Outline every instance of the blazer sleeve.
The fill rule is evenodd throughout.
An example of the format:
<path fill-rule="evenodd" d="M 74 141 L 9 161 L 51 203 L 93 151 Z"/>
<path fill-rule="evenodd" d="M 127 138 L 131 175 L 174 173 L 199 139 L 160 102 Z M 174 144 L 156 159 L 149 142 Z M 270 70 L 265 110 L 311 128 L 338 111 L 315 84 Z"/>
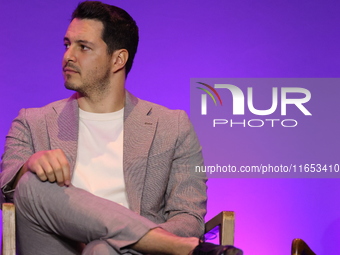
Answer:
<path fill-rule="evenodd" d="M 167 220 L 165 223 L 160 224 L 161 227 L 170 232 L 180 236 L 193 236 L 200 237 L 204 232 L 204 217 L 206 213 L 206 204 L 207 200 L 206 191 L 206 174 L 201 172 L 195 171 L 196 166 L 202 166 L 203 164 L 201 149 L 198 139 L 191 123 L 184 111 L 180 111 L 178 123 L 178 137 L 172 163 L 166 194 L 165 212 Z"/>
<path fill-rule="evenodd" d="M 15 177 L 23 165 L 34 152 L 33 147 L 32 141 L 30 133 L 30 129 L 27 123 L 26 118 L 26 109 L 21 109 L 18 115 L 13 121 L 8 134 L 6 137 L 4 154 L 2 155 L 0 179 L 1 190 L 7 201 L 12 201 L 13 199 L 14 190 L 12 186 Z"/>

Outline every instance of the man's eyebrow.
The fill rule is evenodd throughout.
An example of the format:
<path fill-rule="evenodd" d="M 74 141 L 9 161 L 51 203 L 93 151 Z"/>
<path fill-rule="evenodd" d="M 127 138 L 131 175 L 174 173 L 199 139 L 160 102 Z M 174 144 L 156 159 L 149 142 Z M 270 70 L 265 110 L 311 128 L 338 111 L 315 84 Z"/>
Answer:
<path fill-rule="evenodd" d="M 92 46 L 95 45 L 93 43 L 86 40 L 76 40 L 75 42 L 80 44 L 84 44 Z"/>
<path fill-rule="evenodd" d="M 91 42 L 86 40 L 76 40 L 75 42 L 80 44 L 84 44 L 92 46 L 95 45 Z M 67 41 L 65 42 L 70 42 L 69 38 L 65 37 L 64 38 L 64 42 Z"/>

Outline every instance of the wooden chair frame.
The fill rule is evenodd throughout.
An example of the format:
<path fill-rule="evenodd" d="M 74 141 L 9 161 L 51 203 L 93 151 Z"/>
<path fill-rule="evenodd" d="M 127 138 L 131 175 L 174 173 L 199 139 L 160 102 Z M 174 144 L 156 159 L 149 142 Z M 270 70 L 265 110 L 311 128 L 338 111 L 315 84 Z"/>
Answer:
<path fill-rule="evenodd" d="M 16 237 L 15 230 L 16 232 L 15 219 L 15 208 L 14 204 L 10 203 L 3 203 L 2 206 L 2 222 L 3 226 L 2 243 L 2 255 L 16 255 L 16 242 L 15 235 Z"/>
<path fill-rule="evenodd" d="M 223 211 L 217 215 L 206 223 L 205 226 L 205 233 L 209 232 L 210 231 L 217 226 L 219 226 L 219 243 L 222 245 L 234 245 L 235 220 L 235 215 L 233 211 Z"/>

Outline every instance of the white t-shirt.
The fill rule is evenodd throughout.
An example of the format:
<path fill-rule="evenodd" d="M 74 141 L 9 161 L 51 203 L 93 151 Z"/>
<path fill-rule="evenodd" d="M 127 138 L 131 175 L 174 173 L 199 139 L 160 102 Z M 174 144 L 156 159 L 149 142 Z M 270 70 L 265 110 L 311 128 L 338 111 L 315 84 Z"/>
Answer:
<path fill-rule="evenodd" d="M 108 113 L 93 113 L 84 111 L 79 108 L 79 130 L 77 158 L 75 167 L 71 182 L 74 186 L 88 191 L 95 195 L 118 203 L 128 208 L 123 171 L 123 125 L 124 108 L 116 112 Z"/>

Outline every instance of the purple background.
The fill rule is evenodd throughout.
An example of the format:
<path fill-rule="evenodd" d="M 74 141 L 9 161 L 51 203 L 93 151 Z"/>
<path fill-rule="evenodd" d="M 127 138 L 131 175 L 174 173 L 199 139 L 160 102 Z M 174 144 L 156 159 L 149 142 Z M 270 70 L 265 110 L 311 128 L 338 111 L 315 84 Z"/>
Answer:
<path fill-rule="evenodd" d="M 140 28 L 140 45 L 132 71 L 128 78 L 127 88 L 137 96 L 173 108 L 189 109 L 190 78 L 201 77 L 245 77 L 312 78 L 339 77 L 340 41 L 340 2 L 335 0 L 299 1 L 286 0 L 232 1 L 221 0 L 203 1 L 148 1 L 105 1 L 126 9 L 136 20 Z M 246 254 L 289 254 L 291 240 L 296 237 L 304 238 L 317 254 L 340 254 L 340 240 L 339 179 L 210 179 L 209 184 L 208 219 L 222 210 L 234 210 L 236 214 L 236 245 L 242 247 Z M 64 89 L 61 74 L 61 60 L 64 49 L 62 39 L 69 22 L 70 16 L 78 1 L 70 0 L 51 1 L 41 0 L 1 1 L 0 30 L 1 34 L 0 47 L 1 115 L 0 138 L 0 148 L 3 148 L 4 138 L 12 120 L 17 114 L 20 108 L 41 106 L 55 100 L 69 96 L 71 92 Z M 319 139 L 337 134 L 340 130 L 330 125 L 327 133 L 318 133 L 314 136 Z M 339 104 L 335 101 L 333 105 L 334 118 L 338 119 Z M 325 148 L 324 153 L 331 153 L 333 149 Z M 325 93 L 324 101 L 329 100 Z M 248 143 L 244 136 L 243 144 Z M 212 157 L 207 153 L 206 158 Z"/>

